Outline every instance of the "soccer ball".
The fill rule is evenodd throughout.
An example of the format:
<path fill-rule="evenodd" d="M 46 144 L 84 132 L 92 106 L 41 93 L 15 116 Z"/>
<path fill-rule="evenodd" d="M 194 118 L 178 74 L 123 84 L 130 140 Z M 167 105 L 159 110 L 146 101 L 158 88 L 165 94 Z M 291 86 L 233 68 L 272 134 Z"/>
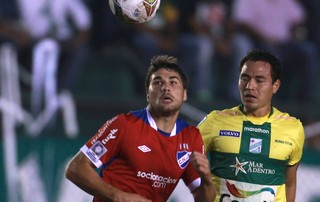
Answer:
<path fill-rule="evenodd" d="M 113 14 L 119 18 L 121 20 L 127 23 L 142 23 L 146 22 L 150 20 L 155 16 L 158 9 L 160 5 L 160 0 L 109 0 L 109 5 L 111 10 Z"/>

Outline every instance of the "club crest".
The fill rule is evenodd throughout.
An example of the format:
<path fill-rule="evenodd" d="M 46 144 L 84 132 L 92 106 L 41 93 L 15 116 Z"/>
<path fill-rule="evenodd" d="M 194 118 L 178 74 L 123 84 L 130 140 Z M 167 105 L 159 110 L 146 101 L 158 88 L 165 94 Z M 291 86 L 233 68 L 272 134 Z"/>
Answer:
<path fill-rule="evenodd" d="M 249 152 L 254 153 L 256 154 L 261 153 L 262 147 L 262 139 L 252 138 L 250 138 L 249 151 Z"/>
<path fill-rule="evenodd" d="M 191 154 L 191 152 L 190 152 L 183 150 L 185 151 L 178 151 L 176 156 L 177 158 L 177 162 L 180 168 L 183 169 L 188 165 L 189 161 L 189 157 Z"/>

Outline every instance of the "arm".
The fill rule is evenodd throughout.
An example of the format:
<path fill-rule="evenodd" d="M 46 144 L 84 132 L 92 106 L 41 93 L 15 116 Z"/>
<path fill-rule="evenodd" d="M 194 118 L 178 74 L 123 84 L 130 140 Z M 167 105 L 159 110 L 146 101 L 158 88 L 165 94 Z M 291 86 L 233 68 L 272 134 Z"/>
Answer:
<path fill-rule="evenodd" d="M 286 188 L 286 198 L 287 202 L 294 202 L 295 200 L 296 190 L 296 186 L 297 182 L 296 178 L 298 166 L 299 165 L 298 163 L 293 166 L 287 167 L 286 172 L 286 178 L 285 182 Z"/>
<path fill-rule="evenodd" d="M 68 164 L 66 168 L 66 172 L 65 174 L 67 179 L 68 179 L 80 188 L 88 193 L 92 195 L 107 201 L 126 201 L 135 200 L 143 202 L 150 202 L 150 201 L 136 194 L 128 193 L 124 192 L 121 190 L 105 182 L 98 174 L 95 170 L 94 166 L 91 162 L 82 152 L 78 152 L 71 160 Z"/>
<path fill-rule="evenodd" d="M 193 195 L 196 202 L 202 202 L 206 201 L 210 202 L 214 201 L 214 200 L 216 196 L 216 191 L 212 181 L 212 178 L 208 159 L 207 158 L 204 154 L 197 152 L 193 152 L 191 156 L 190 157 L 190 162 L 196 170 L 200 175 L 201 179 L 201 185 L 194 192 L 193 190 Z"/>

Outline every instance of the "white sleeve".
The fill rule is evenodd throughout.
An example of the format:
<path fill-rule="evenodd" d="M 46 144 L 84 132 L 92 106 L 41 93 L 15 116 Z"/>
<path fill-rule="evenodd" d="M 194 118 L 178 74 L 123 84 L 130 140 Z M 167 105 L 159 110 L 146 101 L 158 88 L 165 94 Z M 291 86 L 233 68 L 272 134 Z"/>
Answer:
<path fill-rule="evenodd" d="M 201 185 L 201 178 L 200 177 L 196 179 L 188 185 L 189 190 L 192 192 L 193 191 Z"/>

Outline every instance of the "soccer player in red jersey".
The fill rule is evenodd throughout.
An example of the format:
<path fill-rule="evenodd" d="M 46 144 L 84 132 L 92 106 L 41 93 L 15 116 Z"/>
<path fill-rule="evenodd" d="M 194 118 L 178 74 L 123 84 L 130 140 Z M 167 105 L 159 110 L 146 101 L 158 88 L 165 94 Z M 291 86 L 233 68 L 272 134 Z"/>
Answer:
<path fill-rule="evenodd" d="M 205 155 L 203 140 L 197 128 L 178 118 L 181 106 L 187 99 L 188 78 L 180 67 L 176 58 L 168 55 L 160 55 L 152 58 L 146 79 L 146 86 L 147 108 L 115 116 L 106 122 L 98 131 L 80 150 L 72 159 L 66 167 L 66 177 L 83 190 L 94 196 L 93 202 L 112 201 L 145 201 L 166 202 L 181 178 L 193 194 L 195 201 L 213 201 L 215 197 L 215 189 L 212 183 L 208 159 Z M 95 171 L 98 167 L 100 175 Z"/>

